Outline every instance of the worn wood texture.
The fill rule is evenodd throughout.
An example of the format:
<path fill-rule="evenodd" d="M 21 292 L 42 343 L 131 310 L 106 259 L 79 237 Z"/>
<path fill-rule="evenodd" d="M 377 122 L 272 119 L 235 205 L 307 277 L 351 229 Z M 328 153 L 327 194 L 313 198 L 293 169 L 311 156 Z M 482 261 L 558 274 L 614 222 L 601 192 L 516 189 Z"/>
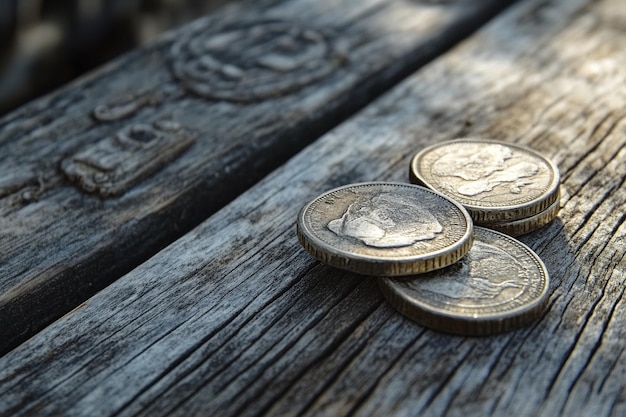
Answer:
<path fill-rule="evenodd" d="M 504 6 L 500 0 L 437 3 L 397 0 L 320 0 L 311 1 L 279 0 L 240 3 L 171 33 L 152 46 L 139 50 L 50 96 L 37 101 L 0 120 L 0 353 L 5 352 L 144 260 L 194 226 L 332 126 L 410 72 L 444 51 Z"/>
<path fill-rule="evenodd" d="M 626 53 L 621 44 L 626 28 L 620 0 L 530 0 L 517 5 L 465 43 L 421 71 L 353 119 L 327 135 L 181 239 L 0 360 L 0 415 L 188 416 L 192 415 L 465 416 L 623 416 L 626 412 L 625 300 L 625 153 Z M 549 306 L 543 318 L 521 330 L 483 338 L 458 337 L 427 330 L 399 315 L 383 301 L 375 281 L 318 264 L 297 243 L 294 224 L 298 210 L 308 200 L 331 187 L 363 180 L 407 180 L 410 157 L 423 146 L 448 138 L 475 134 L 530 145 L 558 164 L 563 177 L 563 206 L 557 222 L 522 238 L 544 259 L 551 277 Z"/>

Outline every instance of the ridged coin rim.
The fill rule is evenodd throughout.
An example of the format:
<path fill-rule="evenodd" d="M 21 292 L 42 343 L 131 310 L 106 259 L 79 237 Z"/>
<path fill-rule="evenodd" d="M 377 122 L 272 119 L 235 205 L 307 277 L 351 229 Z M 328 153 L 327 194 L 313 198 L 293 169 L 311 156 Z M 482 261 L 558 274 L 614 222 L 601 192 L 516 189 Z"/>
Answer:
<path fill-rule="evenodd" d="M 539 229 L 547 225 L 554 220 L 558 216 L 560 209 L 560 198 L 558 198 L 552 205 L 542 212 L 531 217 L 517 220 L 511 222 L 491 223 L 476 224 L 476 225 L 498 231 L 514 237 L 523 235 Z"/>

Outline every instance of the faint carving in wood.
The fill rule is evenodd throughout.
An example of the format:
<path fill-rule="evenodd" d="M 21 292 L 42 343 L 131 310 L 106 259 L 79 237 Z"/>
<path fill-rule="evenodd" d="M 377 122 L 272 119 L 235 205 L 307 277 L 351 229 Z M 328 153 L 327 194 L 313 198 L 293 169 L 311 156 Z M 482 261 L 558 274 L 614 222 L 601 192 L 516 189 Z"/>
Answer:
<path fill-rule="evenodd" d="M 148 106 L 157 106 L 162 100 L 161 94 L 141 93 L 119 98 L 111 102 L 97 106 L 93 111 L 93 115 L 96 120 L 103 122 L 110 122 L 132 116 L 143 107 Z"/>
<path fill-rule="evenodd" d="M 292 92 L 317 81 L 331 73 L 344 60 L 321 32 L 291 23 L 278 20 L 247 20 L 208 26 L 173 44 L 170 53 L 171 67 L 175 76 L 187 90 L 206 98 L 242 102 L 259 100 Z"/>
<path fill-rule="evenodd" d="M 70 180 L 84 191 L 97 194 L 102 197 L 108 197 L 121 194 L 137 182 L 161 168 L 167 163 L 179 155 L 191 145 L 195 139 L 196 134 L 172 121 L 157 121 L 153 125 L 137 124 L 125 128 L 113 136 L 105 138 L 79 151 L 61 162 L 61 168 L 63 172 Z"/>
<path fill-rule="evenodd" d="M 53 186 L 54 181 L 54 176 L 49 173 L 45 173 L 40 169 L 28 169 L 15 170 L 5 175 L 1 174 L 0 185 L 0 213 L 4 213 L 8 210 L 12 210 L 21 206 L 27 204 L 37 201 L 45 191 Z"/>

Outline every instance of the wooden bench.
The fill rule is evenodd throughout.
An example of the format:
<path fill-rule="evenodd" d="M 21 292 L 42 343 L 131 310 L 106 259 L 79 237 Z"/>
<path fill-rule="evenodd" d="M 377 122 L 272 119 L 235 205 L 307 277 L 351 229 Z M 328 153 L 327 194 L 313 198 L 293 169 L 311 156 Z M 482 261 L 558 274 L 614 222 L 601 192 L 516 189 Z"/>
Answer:
<path fill-rule="evenodd" d="M 625 150 L 626 54 L 621 46 L 626 24 L 619 0 L 522 0 L 451 51 L 444 51 L 502 6 L 497 2 L 335 1 L 271 1 L 257 12 L 236 8 L 194 23 L 64 89 L 19 110 L 0 122 L 0 209 L 2 213 L 0 323 L 5 354 L 0 360 L 0 415 L 527 415 L 617 416 L 626 414 L 624 288 L 626 171 Z M 452 336 L 428 330 L 404 318 L 383 301 L 375 281 L 316 263 L 297 243 L 294 222 L 303 203 L 331 187 L 366 180 L 407 181 L 409 158 L 426 145 L 461 136 L 484 136 L 528 145 L 554 160 L 562 174 L 562 208 L 557 222 L 522 238 L 545 262 L 551 277 L 549 307 L 542 319 L 518 331 L 482 338 Z M 253 54 L 256 59 L 272 57 L 261 66 L 286 74 L 240 90 L 227 83 L 239 70 L 223 65 L 197 78 L 199 52 L 209 45 L 216 49 L 240 39 L 242 30 L 266 40 L 247 47 L 291 48 L 316 58 L 315 65 L 282 55 Z M 391 89 L 391 85 L 436 56 L 440 56 Z M 366 105 L 362 111 L 338 126 L 333 125 Z"/>
<path fill-rule="evenodd" d="M 254 2 L 225 10 L 165 36 L 160 42 L 117 61 L 61 91 L 10 114 L 0 123 L 0 214 L 2 218 L 0 304 L 0 351 L 6 351 L 71 309 L 185 233 L 313 140 L 416 68 L 437 56 L 442 50 L 460 40 L 502 6 L 497 0 L 477 5 L 426 6 L 402 1 L 334 2 L 329 3 L 284 1 L 272 7 Z M 214 70 L 203 69 L 203 43 L 213 40 L 219 59 L 230 59 L 229 48 L 249 50 L 247 60 L 258 59 L 242 84 L 225 74 L 206 79 Z M 243 37 L 230 45 L 224 34 Z M 218 70 L 232 71 L 233 64 Z M 258 40 L 244 49 L 249 39 Z"/>

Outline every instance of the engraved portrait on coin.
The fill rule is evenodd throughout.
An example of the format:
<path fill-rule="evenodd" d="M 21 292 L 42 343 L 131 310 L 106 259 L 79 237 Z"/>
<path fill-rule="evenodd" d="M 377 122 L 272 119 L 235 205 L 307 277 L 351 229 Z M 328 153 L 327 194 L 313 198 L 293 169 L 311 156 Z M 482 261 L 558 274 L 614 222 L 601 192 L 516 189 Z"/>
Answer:
<path fill-rule="evenodd" d="M 382 291 L 389 302 L 401 312 L 419 323 L 439 330 L 464 334 L 485 334 L 506 330 L 534 319 L 542 312 L 547 295 L 548 277 L 545 267 L 536 254 L 523 244 L 501 233 L 476 226 L 474 245 L 464 258 L 451 266 L 410 279 L 383 278 L 380 282 Z"/>
<path fill-rule="evenodd" d="M 239 18 L 235 21 L 217 21 L 203 27 L 189 36 L 176 42 L 170 50 L 170 60 L 173 73 L 186 89 L 205 98 L 244 102 L 254 101 L 284 94 L 296 90 L 319 80 L 332 72 L 341 61 L 332 46 L 320 31 L 290 22 L 274 19 Z"/>
<path fill-rule="evenodd" d="M 473 197 L 479 200 L 488 199 L 495 187 L 502 186 L 502 193 L 520 194 L 523 187 L 538 182 L 545 182 L 547 175 L 546 171 L 540 172 L 540 167 L 535 161 L 515 160 L 513 150 L 498 144 L 487 144 L 482 146 L 477 144 L 470 144 L 464 148 L 452 150 L 435 160 L 432 169 L 433 175 L 438 177 L 440 182 L 445 189 L 451 192 L 457 192 L 462 195 Z"/>
<path fill-rule="evenodd" d="M 477 223 L 513 220 L 532 216 L 548 208 L 558 197 L 559 173 L 555 166 L 548 160 L 530 149 L 507 143 L 489 140 L 475 139 L 459 139 L 430 146 L 416 154 L 411 162 L 410 175 L 411 182 L 432 188 L 458 201 L 468 209 Z"/>
<path fill-rule="evenodd" d="M 298 237 L 305 249 L 318 259 L 328 264 L 362 274 L 392 276 L 416 274 L 447 266 L 459 259 L 467 252 L 473 239 L 472 224 L 469 214 L 461 205 L 436 192 L 417 186 L 406 184 L 374 182 L 349 185 L 335 189 L 323 194 L 304 206 L 298 217 Z"/>
<path fill-rule="evenodd" d="M 483 309 L 487 307 L 495 307 L 509 303 L 514 299 L 518 298 L 531 283 L 528 269 L 513 257 L 503 250 L 480 241 L 476 240 L 472 249 L 464 258 L 455 264 L 443 270 L 434 271 L 416 285 L 405 283 L 419 298 L 428 299 L 433 303 L 443 308 L 462 309 Z"/>
<path fill-rule="evenodd" d="M 382 193 L 375 195 L 366 195 L 351 204 L 341 218 L 332 220 L 328 223 L 328 228 L 339 236 L 355 238 L 370 246 L 383 248 L 408 246 L 422 240 L 430 240 L 443 231 L 443 227 L 438 221 L 417 198 L 407 195 L 395 195 L 391 193 Z"/>

